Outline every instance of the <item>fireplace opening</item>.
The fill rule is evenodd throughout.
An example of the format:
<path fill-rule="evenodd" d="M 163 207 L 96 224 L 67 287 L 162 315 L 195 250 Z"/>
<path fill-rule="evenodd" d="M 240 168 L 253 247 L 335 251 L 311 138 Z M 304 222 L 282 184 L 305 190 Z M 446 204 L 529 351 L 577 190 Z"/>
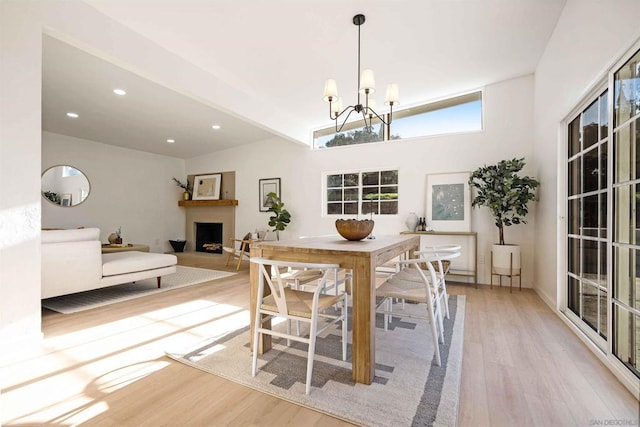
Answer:
<path fill-rule="evenodd" d="M 205 223 L 195 222 L 195 237 L 196 239 L 195 250 L 199 252 L 216 253 L 222 253 L 223 223 Z"/>

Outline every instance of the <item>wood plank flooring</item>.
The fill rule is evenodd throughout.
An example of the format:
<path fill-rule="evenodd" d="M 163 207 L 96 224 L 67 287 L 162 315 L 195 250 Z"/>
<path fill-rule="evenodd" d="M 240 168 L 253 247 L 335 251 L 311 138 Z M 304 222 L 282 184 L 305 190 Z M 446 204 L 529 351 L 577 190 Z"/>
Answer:
<path fill-rule="evenodd" d="M 244 262 L 239 274 L 207 284 L 197 285 L 70 315 L 43 310 L 44 340 L 40 354 L 3 366 L 1 379 L 0 420 L 2 425 L 174 426 L 269 425 L 339 426 L 348 424 L 334 418 L 258 392 L 176 362 L 164 356 L 164 350 L 178 349 L 217 334 L 214 324 L 232 325 L 248 319 L 248 263 Z M 530 290 L 508 292 L 507 288 L 496 288 L 449 285 L 450 293 L 467 295 L 467 302 L 459 422 L 461 426 L 568 426 L 604 425 L 605 420 L 633 420 L 638 425 L 638 402 L 543 302 Z M 225 257 L 221 255 L 184 253 L 179 255 L 181 265 L 234 271 L 224 267 Z"/>

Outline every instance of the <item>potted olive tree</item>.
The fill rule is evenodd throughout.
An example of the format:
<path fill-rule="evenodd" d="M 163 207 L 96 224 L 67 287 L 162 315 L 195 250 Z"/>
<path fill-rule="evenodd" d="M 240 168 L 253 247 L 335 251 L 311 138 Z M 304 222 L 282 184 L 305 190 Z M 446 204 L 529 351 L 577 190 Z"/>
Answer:
<path fill-rule="evenodd" d="M 275 192 L 271 192 L 267 194 L 270 205 L 268 212 L 271 212 L 273 215 L 269 219 L 268 225 L 274 228 L 272 229 L 276 233 L 276 237 L 279 241 L 279 232 L 284 230 L 291 221 L 291 214 L 284 208 L 284 204 Z"/>
<path fill-rule="evenodd" d="M 504 228 L 516 224 L 526 223 L 525 218 L 528 213 L 528 203 L 536 198 L 535 189 L 539 186 L 539 182 L 531 177 L 518 175 L 525 165 L 524 158 L 504 160 L 495 165 L 481 167 L 472 172 L 469 181 L 470 187 L 476 190 L 475 196 L 472 201 L 472 207 L 484 206 L 489 208 L 494 218 L 499 234 L 499 243 L 492 245 L 493 263 L 493 273 L 507 275 L 520 273 L 520 246 L 512 244 L 506 244 L 504 237 Z"/>

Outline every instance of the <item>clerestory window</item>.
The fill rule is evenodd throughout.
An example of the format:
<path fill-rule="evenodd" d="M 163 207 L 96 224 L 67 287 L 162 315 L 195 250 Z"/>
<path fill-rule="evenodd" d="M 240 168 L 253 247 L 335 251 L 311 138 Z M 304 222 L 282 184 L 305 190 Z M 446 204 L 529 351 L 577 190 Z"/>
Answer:
<path fill-rule="evenodd" d="M 374 119 L 370 129 L 364 128 L 362 119 L 356 120 L 345 125 L 341 132 L 335 133 L 335 126 L 315 131 L 314 136 L 314 148 L 324 148 L 410 138 L 435 135 L 477 131 L 482 130 L 482 91 L 475 92 L 417 106 L 394 111 L 392 123 L 390 127 L 391 131 L 379 121 Z M 388 120 L 388 114 L 384 114 L 386 120 Z"/>

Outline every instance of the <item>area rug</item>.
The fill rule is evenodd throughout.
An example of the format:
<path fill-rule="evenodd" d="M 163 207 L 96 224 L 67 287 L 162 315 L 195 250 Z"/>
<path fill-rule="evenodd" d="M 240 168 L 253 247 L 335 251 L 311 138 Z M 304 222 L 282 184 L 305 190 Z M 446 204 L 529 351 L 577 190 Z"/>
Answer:
<path fill-rule="evenodd" d="M 42 300 L 42 306 L 48 309 L 65 314 L 73 313 L 123 301 L 180 288 L 235 275 L 235 273 L 177 265 L 175 273 L 161 277 L 161 288 L 157 288 L 157 279 L 153 278 L 136 281 L 135 283 L 128 283 L 46 299 Z"/>
<path fill-rule="evenodd" d="M 311 394 L 305 396 L 304 385 L 306 370 L 306 345 L 293 343 L 287 348 L 283 339 L 273 338 L 273 350 L 259 357 L 259 371 L 255 378 L 251 376 L 251 357 L 248 326 L 200 343 L 185 351 L 165 352 L 168 356 L 180 362 L 297 404 L 364 426 L 456 426 L 458 413 L 465 311 L 465 296 L 450 296 L 450 319 L 445 319 L 445 344 L 440 346 L 442 366 L 436 366 L 428 322 L 417 319 L 394 319 L 389 326 L 389 330 L 384 332 L 382 314 L 376 317 L 376 371 L 372 385 L 355 384 L 351 379 L 351 349 L 350 342 L 347 362 L 342 362 L 339 325 L 317 340 Z M 422 312 L 426 309 L 422 305 L 406 304 L 406 310 Z M 273 328 L 284 328 L 283 323 Z"/>

